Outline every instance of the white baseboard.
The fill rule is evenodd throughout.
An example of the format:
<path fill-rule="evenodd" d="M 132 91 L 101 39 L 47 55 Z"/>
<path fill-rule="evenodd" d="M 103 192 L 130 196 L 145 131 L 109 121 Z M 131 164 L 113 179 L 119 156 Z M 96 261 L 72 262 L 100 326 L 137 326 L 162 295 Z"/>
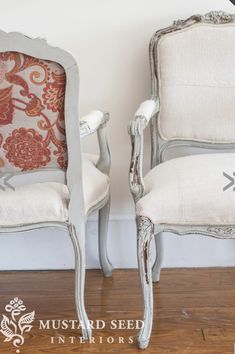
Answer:
<path fill-rule="evenodd" d="M 0 270 L 31 270 L 62 269 L 72 269 L 74 266 L 74 258 L 72 245 L 69 236 L 63 231 L 57 230 L 44 231 L 38 230 L 29 232 L 9 235 L 1 235 L 0 240 L 1 253 L 0 264 Z M 166 234 L 164 236 L 164 260 L 163 267 L 216 267 L 235 266 L 235 241 L 231 240 L 219 240 L 202 236 L 177 236 Z M 134 215 L 111 215 L 109 231 L 109 241 L 108 246 L 110 258 L 115 268 L 137 268 L 136 253 L 136 240 Z M 97 240 L 97 220 L 96 216 L 92 216 L 87 225 L 87 245 L 86 249 L 87 259 L 87 268 L 99 268 Z M 152 256 L 155 256 L 154 244 L 153 249 Z"/>

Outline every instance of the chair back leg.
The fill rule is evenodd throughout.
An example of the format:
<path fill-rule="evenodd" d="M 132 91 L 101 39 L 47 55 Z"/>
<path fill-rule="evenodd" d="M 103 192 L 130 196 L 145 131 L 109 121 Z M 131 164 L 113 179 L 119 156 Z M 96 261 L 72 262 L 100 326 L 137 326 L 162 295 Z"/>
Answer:
<path fill-rule="evenodd" d="M 160 276 L 161 268 L 163 260 L 163 233 L 156 233 L 155 236 L 156 253 L 156 257 L 155 262 L 152 269 L 152 274 L 153 282 L 159 282 L 160 280 Z"/>
<path fill-rule="evenodd" d="M 109 198 L 107 202 L 103 207 L 103 208 L 99 210 L 98 221 L 98 235 L 99 253 L 99 257 L 100 263 L 103 273 L 105 277 L 109 277 L 112 276 L 113 267 L 108 257 L 107 246 L 108 228 L 110 209 L 110 195 Z"/>

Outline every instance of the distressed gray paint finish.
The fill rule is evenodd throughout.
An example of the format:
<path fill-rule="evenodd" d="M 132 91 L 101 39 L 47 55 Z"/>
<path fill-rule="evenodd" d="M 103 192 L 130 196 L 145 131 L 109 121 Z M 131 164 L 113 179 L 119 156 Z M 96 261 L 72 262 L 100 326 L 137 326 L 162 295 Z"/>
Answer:
<path fill-rule="evenodd" d="M 153 315 L 153 304 L 152 281 L 152 275 L 150 253 L 150 245 L 153 234 L 154 227 L 150 220 L 145 217 L 140 216 L 136 218 L 137 232 L 137 248 L 138 264 L 140 272 L 140 277 L 143 295 L 144 301 L 144 317 L 143 319 L 145 324 L 143 328 L 141 329 L 137 339 L 139 347 L 144 350 L 148 346 L 152 329 Z"/>
<path fill-rule="evenodd" d="M 198 23 L 207 23 L 213 25 L 229 24 L 235 22 L 235 15 L 228 14 L 221 11 L 214 11 L 204 15 L 194 15 L 185 20 L 180 20 L 174 21 L 173 25 L 156 32 L 151 39 L 149 47 L 149 52 L 151 72 L 151 86 L 152 94 L 151 99 L 155 104 L 155 109 L 148 116 L 140 115 L 136 115 L 129 125 L 129 132 L 131 139 L 132 149 L 132 153 L 129 178 L 130 182 L 130 187 L 135 203 L 144 196 L 145 190 L 142 168 L 143 162 L 143 134 L 146 127 L 150 124 L 151 138 L 151 169 L 164 160 L 164 154 L 167 150 L 180 146 L 222 150 L 226 149 L 230 150 L 235 149 L 235 141 L 231 143 L 216 143 L 203 141 L 181 140 L 162 140 L 158 131 L 158 115 L 160 105 L 158 91 L 158 72 L 156 72 L 157 62 L 156 64 L 157 57 L 156 53 L 158 48 L 159 41 L 164 35 L 187 28 Z M 162 224 L 160 225 L 154 225 L 154 231 L 156 244 L 157 256 L 153 268 L 153 273 L 152 277 L 153 281 L 159 281 L 163 254 L 161 238 L 161 233 L 166 232 L 170 232 L 179 235 L 184 235 L 197 234 L 224 239 L 228 239 L 235 238 L 235 225 L 170 225 Z M 147 318 L 144 314 L 145 322 L 145 327 L 141 331 L 139 335 L 139 348 L 146 348 L 151 334 L 152 318 L 152 298 L 150 294 L 152 290 L 152 285 L 143 281 L 145 275 L 145 271 L 149 266 L 149 259 L 143 258 L 139 263 L 139 268 L 145 304 L 143 313 L 148 314 Z M 137 234 L 138 244 L 138 258 L 143 255 L 140 249 L 139 236 L 145 231 L 145 226 L 142 222 L 139 226 Z M 148 257 L 150 253 L 146 253 Z"/>
<path fill-rule="evenodd" d="M 103 210 L 99 219 L 99 231 L 100 243 L 101 265 L 105 264 L 103 271 L 106 276 L 112 275 L 112 267 L 110 263 L 106 264 L 107 254 L 106 246 L 107 236 L 107 225 L 109 214 L 109 207 L 105 207 L 109 202 L 109 195 L 94 207 L 85 215 L 84 206 L 82 180 L 82 171 L 80 138 L 93 133 L 97 131 L 100 149 L 100 154 L 97 166 L 102 172 L 108 174 L 110 167 L 110 155 L 106 138 L 105 127 L 109 117 L 109 113 L 103 113 L 103 117 L 97 126 L 91 128 L 88 121 L 85 126 L 78 118 L 78 69 L 75 59 L 68 53 L 63 50 L 56 47 L 49 46 L 45 40 L 40 38 L 32 39 L 19 33 L 6 33 L 0 30 L 0 52 L 13 51 L 20 52 L 33 57 L 54 61 L 58 63 L 64 68 L 66 75 L 65 109 L 65 122 L 67 143 L 68 157 L 69 164 L 66 173 L 59 169 L 44 169 L 33 172 L 9 174 L 0 174 L 0 185 L 1 189 L 9 188 L 14 189 L 16 186 L 41 182 L 58 182 L 67 184 L 70 192 L 69 213 L 69 219 L 67 223 L 53 222 L 45 222 L 30 224 L 15 225 L 14 227 L 0 227 L 0 234 L 19 232 L 24 232 L 29 230 L 51 228 L 62 228 L 68 230 L 70 236 L 74 247 L 75 257 L 75 288 L 76 308 L 78 317 L 85 327 L 82 329 L 83 337 L 87 339 L 91 337 L 92 331 L 89 323 L 84 304 L 85 260 L 85 223 L 88 215 L 95 210 Z"/>

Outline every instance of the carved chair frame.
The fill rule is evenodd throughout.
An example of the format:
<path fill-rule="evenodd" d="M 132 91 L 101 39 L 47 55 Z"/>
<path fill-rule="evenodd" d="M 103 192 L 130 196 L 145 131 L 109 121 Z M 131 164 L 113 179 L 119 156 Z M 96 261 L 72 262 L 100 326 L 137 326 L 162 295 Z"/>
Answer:
<path fill-rule="evenodd" d="M 213 11 L 204 15 L 194 15 L 185 20 L 180 20 L 174 21 L 173 25 L 157 31 L 150 40 L 149 51 L 151 74 L 151 89 L 152 95 L 150 100 L 146 101 L 152 107 L 147 112 L 141 105 L 129 126 L 129 133 L 131 138 L 132 150 L 129 178 L 131 192 L 135 203 L 144 196 L 145 190 L 142 168 L 143 162 L 143 152 L 144 130 L 150 124 L 151 140 L 151 168 L 164 161 L 164 155 L 167 150 L 177 147 L 192 147 L 205 149 L 230 150 L 235 149 L 235 138 L 233 143 L 219 143 L 204 141 L 195 141 L 188 139 L 182 139 L 163 140 L 159 134 L 158 123 L 158 114 L 160 110 L 159 93 L 159 78 L 157 70 L 157 57 L 158 43 L 163 36 L 173 32 L 179 31 L 197 24 L 204 23 L 214 25 L 223 25 L 235 23 L 235 15 L 230 14 L 220 11 Z M 143 349 L 148 346 L 152 330 L 153 308 L 152 282 L 158 282 L 160 278 L 160 274 L 163 256 L 162 235 L 163 232 L 170 232 L 177 235 L 184 235 L 197 234 L 224 239 L 235 238 L 235 225 L 177 225 L 163 224 L 153 225 L 148 217 L 136 216 L 137 230 L 137 243 L 138 261 L 144 301 L 144 320 L 145 324 L 138 336 L 138 346 Z M 150 242 L 154 234 L 155 238 L 156 248 L 156 258 L 151 272 L 150 253 Z"/>
<path fill-rule="evenodd" d="M 43 182 L 55 182 L 67 184 L 70 193 L 69 210 L 69 218 L 68 222 L 45 222 L 29 224 L 23 224 L 12 227 L 0 226 L 0 234 L 29 231 L 30 230 L 52 228 L 61 228 L 68 231 L 74 247 L 75 259 L 75 289 L 76 309 L 78 317 L 81 323 L 83 337 L 86 339 L 90 338 L 92 334 L 91 327 L 86 312 L 84 304 L 85 262 L 85 225 L 88 215 L 96 209 L 99 213 L 99 253 L 101 266 L 106 277 L 112 275 L 112 266 L 107 255 L 107 231 L 109 214 L 110 192 L 103 200 L 93 207 L 85 214 L 83 197 L 82 174 L 82 167 L 80 138 L 97 132 L 100 151 L 99 158 L 96 167 L 102 172 L 108 175 L 110 168 L 110 155 L 106 135 L 106 124 L 110 118 L 108 112 L 94 111 L 93 114 L 98 116 L 96 124 L 90 124 L 89 119 L 89 115 L 83 118 L 79 122 L 78 113 L 78 85 L 79 81 L 77 64 L 74 58 L 67 52 L 59 48 L 48 45 L 46 40 L 38 38 L 33 39 L 17 32 L 7 33 L 0 31 L 0 52 L 14 51 L 38 58 L 53 61 L 58 63 L 64 68 L 66 75 L 66 85 L 64 110 L 68 159 L 68 167 L 66 171 L 59 169 L 46 168 L 39 170 L 26 172 L 8 173 L 0 173 L 0 188 L 3 190 L 9 188 L 13 189 L 18 186 L 28 184 Z"/>

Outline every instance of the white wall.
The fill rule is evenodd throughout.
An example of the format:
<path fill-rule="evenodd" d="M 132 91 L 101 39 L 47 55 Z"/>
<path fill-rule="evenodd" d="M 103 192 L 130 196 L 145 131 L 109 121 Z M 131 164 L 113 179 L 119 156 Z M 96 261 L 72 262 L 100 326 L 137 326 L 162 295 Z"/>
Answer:
<path fill-rule="evenodd" d="M 79 0 L 55 1 L 9 0 L 2 3 L 0 14 L 0 27 L 6 31 L 19 31 L 32 36 L 46 37 L 50 43 L 61 47 L 71 52 L 78 61 L 80 69 L 80 111 L 81 115 L 96 107 L 110 111 L 112 119 L 109 126 L 109 138 L 113 162 L 111 174 L 112 184 L 112 205 L 110 229 L 110 254 L 115 267 L 136 267 L 136 253 L 133 205 L 128 188 L 128 171 L 130 156 L 130 146 L 127 131 L 127 125 L 140 101 L 150 96 L 150 80 L 148 58 L 148 41 L 155 30 L 170 24 L 174 19 L 185 18 L 193 14 L 219 9 L 235 13 L 235 7 L 227 0 Z M 1 245 L 0 269 L 69 268 L 73 266 L 73 257 L 72 248 L 67 236 L 61 232 L 56 233 L 51 231 L 46 234 L 38 232 L 22 235 L 2 236 Z M 166 252 L 164 266 L 206 266 L 235 265 L 235 244 L 231 241 L 221 241 L 199 237 L 178 238 L 166 235 L 165 240 Z M 97 267 L 96 222 L 91 220 L 88 225 L 87 260 L 88 267 Z M 92 153 L 97 148 L 93 138 L 88 139 L 83 149 Z"/>

